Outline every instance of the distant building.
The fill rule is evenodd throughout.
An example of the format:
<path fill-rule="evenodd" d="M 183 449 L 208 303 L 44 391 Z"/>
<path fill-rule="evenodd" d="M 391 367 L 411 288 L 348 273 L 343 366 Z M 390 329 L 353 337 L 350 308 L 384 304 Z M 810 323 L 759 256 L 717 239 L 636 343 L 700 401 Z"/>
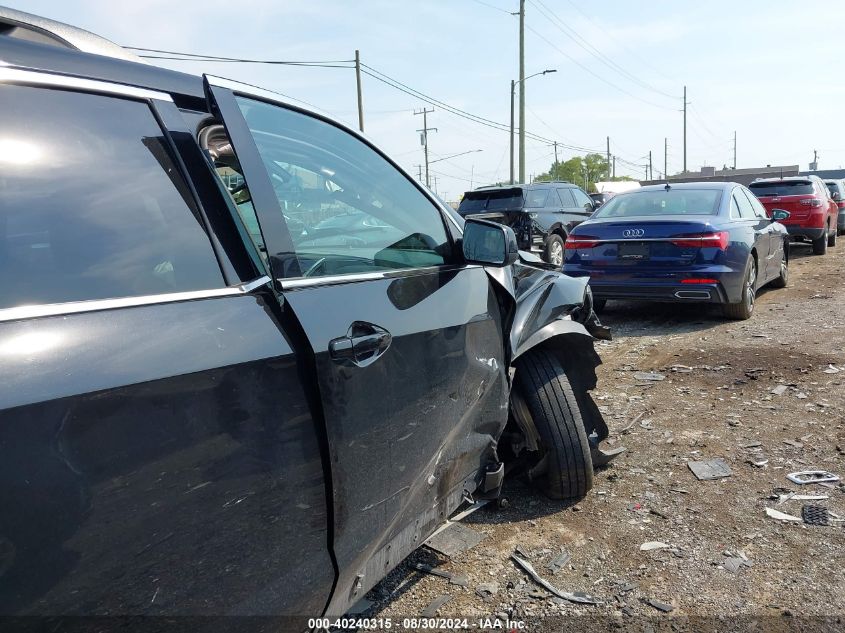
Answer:
<path fill-rule="evenodd" d="M 818 176 L 824 180 L 833 179 L 841 179 L 845 178 L 845 169 L 829 169 L 827 170 L 801 171 L 799 175 L 805 176 L 812 175 Z"/>
<path fill-rule="evenodd" d="M 769 166 L 762 167 L 737 169 L 726 169 L 718 170 L 711 166 L 702 167 L 700 172 L 687 172 L 683 174 L 673 175 L 668 178 L 669 183 L 708 181 L 735 182 L 747 185 L 759 178 L 775 178 L 785 176 L 795 176 L 802 175 L 799 165 L 779 166 Z M 666 183 L 667 179 L 640 181 L 640 185 L 661 184 Z M 838 176 L 823 176 L 829 178 Z"/>

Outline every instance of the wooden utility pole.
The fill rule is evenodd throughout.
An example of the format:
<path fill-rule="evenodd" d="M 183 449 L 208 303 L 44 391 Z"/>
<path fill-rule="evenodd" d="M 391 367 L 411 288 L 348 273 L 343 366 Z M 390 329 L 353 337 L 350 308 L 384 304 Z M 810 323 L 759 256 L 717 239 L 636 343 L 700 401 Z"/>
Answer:
<path fill-rule="evenodd" d="M 606 150 L 607 164 L 608 174 L 610 171 L 610 164 L 611 160 L 610 149 L 610 140 L 608 135 L 606 138 Z"/>
<path fill-rule="evenodd" d="M 668 181 L 668 137 L 664 137 L 664 176 Z"/>
<path fill-rule="evenodd" d="M 364 130 L 363 105 L 362 90 L 361 67 L 359 50 L 355 49 L 355 68 L 356 72 L 357 94 L 358 117 L 359 123 L 359 129 L 362 133 Z"/>
<path fill-rule="evenodd" d="M 525 59 L 524 52 L 525 10 L 525 0 L 520 0 L 519 21 L 519 84 L 520 88 L 519 95 L 519 183 L 525 183 Z"/>
<path fill-rule="evenodd" d="M 613 167 L 612 176 L 614 178 L 616 178 L 616 158 L 615 154 L 612 158 L 612 163 Z"/>
<path fill-rule="evenodd" d="M 416 130 L 421 133 L 421 140 L 424 147 L 425 165 L 425 185 L 430 188 L 431 184 L 429 172 L 429 161 L 428 138 L 428 131 L 437 131 L 437 128 L 428 128 L 427 123 L 427 114 L 434 112 L 434 109 L 423 108 L 421 111 L 414 111 L 414 115 L 423 115 L 424 125 L 423 129 Z"/>
<path fill-rule="evenodd" d="M 555 165 L 557 165 L 559 161 L 558 158 L 558 142 L 556 141 L 555 140 L 554 145 Z"/>
<path fill-rule="evenodd" d="M 653 181 L 653 171 L 652 156 L 652 152 L 650 149 L 649 154 L 649 179 Z"/>

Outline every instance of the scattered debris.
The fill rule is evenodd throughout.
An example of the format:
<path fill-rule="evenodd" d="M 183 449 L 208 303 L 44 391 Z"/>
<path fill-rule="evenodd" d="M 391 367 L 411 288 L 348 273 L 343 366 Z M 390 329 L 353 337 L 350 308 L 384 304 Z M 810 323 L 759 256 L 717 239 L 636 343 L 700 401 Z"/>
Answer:
<path fill-rule="evenodd" d="M 750 459 L 749 459 L 745 462 L 755 467 L 760 468 L 761 468 L 767 465 L 769 461 L 768 459 L 758 460 L 757 461 Z"/>
<path fill-rule="evenodd" d="M 562 591 L 556 588 L 538 574 L 530 563 L 522 559 L 514 553 L 510 556 L 520 567 L 530 575 L 535 582 L 546 589 L 553 594 L 568 601 L 572 602 L 588 604 L 602 604 L 601 600 L 582 592 L 576 592 L 572 593 Z"/>
<path fill-rule="evenodd" d="M 652 599 L 646 599 L 645 603 L 663 612 L 667 613 L 673 611 L 674 607 L 670 604 L 665 603 Z"/>
<path fill-rule="evenodd" d="M 440 531 L 425 541 L 425 545 L 434 550 L 447 556 L 452 557 L 457 555 L 475 546 L 484 538 L 484 534 L 458 522 L 451 522 L 444 530 Z"/>
<path fill-rule="evenodd" d="M 562 569 L 566 566 L 566 565 L 571 559 L 571 554 L 563 550 L 548 563 L 547 568 L 555 575 Z"/>
<path fill-rule="evenodd" d="M 434 599 L 421 613 L 421 617 L 426 618 L 432 618 L 437 615 L 440 608 L 445 604 L 451 600 L 451 595 L 445 594 Z"/>
<path fill-rule="evenodd" d="M 802 519 L 798 517 L 781 512 L 772 508 L 766 508 L 766 513 L 769 517 L 784 521 L 797 522 L 802 522 Z"/>
<path fill-rule="evenodd" d="M 489 583 L 482 583 L 476 587 L 475 592 L 478 596 L 486 600 L 493 597 L 498 593 L 499 587 L 497 583 L 493 582 Z"/>
<path fill-rule="evenodd" d="M 415 570 L 444 578 L 448 580 L 451 584 L 464 587 L 468 586 L 468 579 L 464 576 L 454 574 L 423 563 L 412 563 L 411 566 Z"/>
<path fill-rule="evenodd" d="M 619 433 L 623 434 L 630 430 L 645 414 L 644 410 L 643 412 L 638 413 L 625 428 L 621 429 Z"/>
<path fill-rule="evenodd" d="M 647 542 L 642 544 L 639 549 L 642 551 L 651 551 L 659 549 L 667 548 L 670 546 L 665 543 L 657 541 L 653 541 L 651 542 Z"/>
<path fill-rule="evenodd" d="M 781 385 L 783 384 L 776 386 L 775 388 L 771 390 L 771 393 L 777 396 L 781 396 L 787 391 L 788 387 L 787 385 Z"/>
<path fill-rule="evenodd" d="M 693 371 L 693 367 L 682 365 L 674 365 L 670 367 L 671 372 L 684 373 L 690 373 Z"/>
<path fill-rule="evenodd" d="M 742 448 L 749 449 L 753 448 L 762 447 L 763 443 L 759 441 L 753 441 L 742 446 Z"/>
<path fill-rule="evenodd" d="M 839 481 L 839 477 L 829 472 L 821 470 L 809 470 L 805 471 L 799 471 L 787 474 L 786 477 L 795 484 L 802 485 L 815 483 L 834 482 Z"/>
<path fill-rule="evenodd" d="M 703 461 L 693 461 L 687 462 L 688 467 L 699 480 L 713 480 L 721 478 L 729 477 L 733 474 L 727 463 L 721 457 Z"/>
<path fill-rule="evenodd" d="M 741 567 L 747 562 L 742 558 L 738 557 L 732 557 L 727 559 L 723 563 L 723 567 L 732 573 L 737 573 Z"/>
<path fill-rule="evenodd" d="M 633 375 L 636 380 L 647 381 L 652 381 L 656 382 L 661 381 L 665 379 L 665 375 L 655 372 L 638 372 Z"/>
<path fill-rule="evenodd" d="M 829 364 L 827 368 L 822 371 L 827 374 L 836 374 L 840 372 L 841 370 L 835 366 L 831 364 Z"/>
<path fill-rule="evenodd" d="M 804 447 L 804 444 L 800 442 L 792 440 L 784 440 L 783 443 L 794 447 L 795 448 L 800 449 Z"/>

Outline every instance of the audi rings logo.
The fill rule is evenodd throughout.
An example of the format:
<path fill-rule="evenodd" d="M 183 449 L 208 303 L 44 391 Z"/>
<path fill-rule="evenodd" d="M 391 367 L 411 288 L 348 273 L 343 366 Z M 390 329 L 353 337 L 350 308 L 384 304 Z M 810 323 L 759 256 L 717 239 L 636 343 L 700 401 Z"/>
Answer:
<path fill-rule="evenodd" d="M 645 231 L 642 229 L 628 229 L 623 231 L 623 237 L 629 238 L 642 237 L 645 235 Z"/>

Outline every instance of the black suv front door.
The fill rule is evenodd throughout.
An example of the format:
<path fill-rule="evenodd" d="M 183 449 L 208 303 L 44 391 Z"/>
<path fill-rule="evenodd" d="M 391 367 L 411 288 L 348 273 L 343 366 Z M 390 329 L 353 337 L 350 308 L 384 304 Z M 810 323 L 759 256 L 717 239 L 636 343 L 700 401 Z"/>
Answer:
<path fill-rule="evenodd" d="M 207 91 L 231 139 L 257 215 L 278 292 L 309 343 L 330 453 L 334 505 L 333 546 L 340 577 L 328 611 L 340 613 L 415 548 L 475 487 L 485 466 L 496 461 L 495 444 L 507 418 L 507 378 L 499 303 L 483 268 L 465 265 L 451 236 L 453 228 L 434 202 L 407 175 L 355 133 L 321 117 L 286 104 L 277 97 L 232 82 L 207 78 Z"/>

